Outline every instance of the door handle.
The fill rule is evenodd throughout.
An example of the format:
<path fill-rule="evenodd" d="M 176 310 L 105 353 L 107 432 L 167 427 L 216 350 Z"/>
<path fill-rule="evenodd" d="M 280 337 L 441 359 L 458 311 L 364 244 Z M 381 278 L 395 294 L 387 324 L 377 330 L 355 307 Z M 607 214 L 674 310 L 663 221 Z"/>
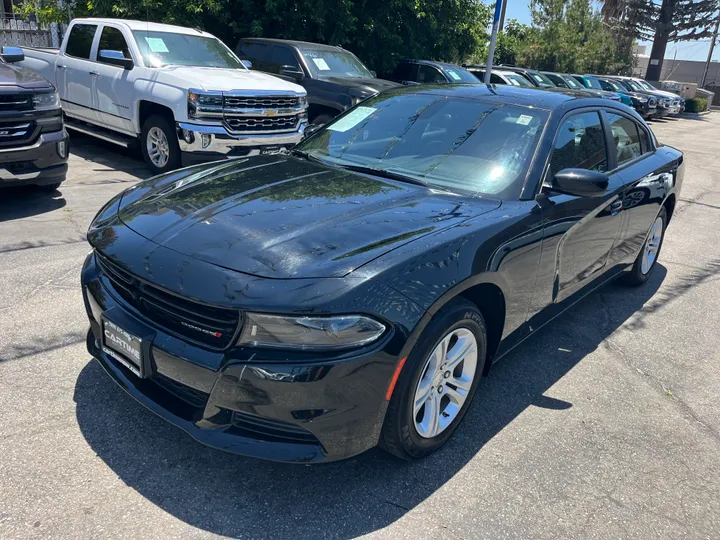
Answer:
<path fill-rule="evenodd" d="M 99 73 L 94 71 L 90 71 L 89 74 L 94 77 L 100 76 L 99 75 Z"/>
<path fill-rule="evenodd" d="M 57 69 L 62 69 L 62 70 L 66 69 L 66 66 L 64 65 L 56 65 Z"/>
<path fill-rule="evenodd" d="M 611 216 L 614 216 L 619 214 L 623 207 L 623 203 L 622 200 L 620 200 L 614 201 L 610 207 Z"/>

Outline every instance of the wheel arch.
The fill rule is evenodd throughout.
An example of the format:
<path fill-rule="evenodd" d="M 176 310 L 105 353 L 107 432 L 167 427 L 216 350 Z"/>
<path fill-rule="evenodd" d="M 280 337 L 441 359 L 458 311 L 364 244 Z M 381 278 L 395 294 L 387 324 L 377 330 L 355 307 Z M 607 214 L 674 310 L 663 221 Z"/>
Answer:
<path fill-rule="evenodd" d="M 664 201 L 663 206 L 666 210 L 668 219 L 668 225 L 671 220 L 676 206 L 677 198 L 675 193 L 671 193 Z"/>
<path fill-rule="evenodd" d="M 308 119 L 311 124 L 316 117 L 325 114 L 329 115 L 333 118 L 337 116 L 344 111 L 339 108 L 317 104 L 310 104 L 308 110 Z"/>
<path fill-rule="evenodd" d="M 159 114 L 168 117 L 174 124 L 175 120 L 173 109 L 170 107 L 146 100 L 140 100 L 138 103 L 138 116 L 139 126 L 141 130 L 146 120 L 155 114 Z"/>

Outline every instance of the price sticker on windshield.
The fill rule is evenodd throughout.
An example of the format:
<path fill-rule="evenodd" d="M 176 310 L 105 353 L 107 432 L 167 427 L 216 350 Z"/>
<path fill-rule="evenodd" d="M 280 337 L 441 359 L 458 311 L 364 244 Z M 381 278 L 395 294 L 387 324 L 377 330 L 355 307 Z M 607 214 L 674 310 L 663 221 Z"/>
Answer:
<path fill-rule="evenodd" d="M 451 78 L 455 81 L 457 81 L 461 80 L 461 78 L 455 71 L 451 70 L 448 69 L 447 72 Z"/>
<path fill-rule="evenodd" d="M 148 45 L 152 53 L 165 53 L 169 51 L 164 41 L 160 38 L 144 37 L 144 38 Z"/>
<path fill-rule="evenodd" d="M 312 58 L 313 61 L 318 68 L 318 69 L 322 71 L 326 71 L 330 70 L 330 68 L 326 61 L 322 58 Z"/>
<path fill-rule="evenodd" d="M 516 123 L 518 124 L 525 125 L 529 125 L 533 118 L 534 117 L 526 115 L 522 115 L 517 119 Z"/>
<path fill-rule="evenodd" d="M 370 107 L 359 106 L 342 118 L 331 125 L 329 125 L 327 129 L 331 131 L 341 132 L 345 132 L 359 124 L 364 120 L 371 116 L 377 109 Z"/>

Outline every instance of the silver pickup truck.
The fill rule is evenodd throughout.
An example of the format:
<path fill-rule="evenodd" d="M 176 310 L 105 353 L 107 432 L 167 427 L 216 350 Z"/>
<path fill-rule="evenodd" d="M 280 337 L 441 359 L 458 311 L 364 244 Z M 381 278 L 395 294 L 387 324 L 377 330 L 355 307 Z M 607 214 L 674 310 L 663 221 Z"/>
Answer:
<path fill-rule="evenodd" d="M 171 25 L 112 19 L 76 19 L 70 25 L 60 49 L 24 48 L 25 60 L 20 65 L 33 69 L 52 82 L 58 90 L 66 118 L 66 127 L 124 146 L 129 146 L 139 140 L 141 150 L 149 166 L 157 173 L 175 169 L 183 163 L 222 157 L 276 152 L 299 142 L 307 125 L 307 93 L 301 86 L 270 75 L 250 70 L 218 38 L 202 31 Z"/>

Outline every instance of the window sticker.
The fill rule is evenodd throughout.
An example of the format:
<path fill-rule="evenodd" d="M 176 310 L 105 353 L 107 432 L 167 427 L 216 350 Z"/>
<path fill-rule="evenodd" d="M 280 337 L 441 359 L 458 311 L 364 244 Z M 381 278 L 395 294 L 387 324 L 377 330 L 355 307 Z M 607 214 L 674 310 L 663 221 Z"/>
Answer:
<path fill-rule="evenodd" d="M 342 118 L 326 128 L 331 131 L 345 132 L 354 127 L 374 113 L 377 109 L 370 107 L 359 106 Z"/>
<path fill-rule="evenodd" d="M 522 115 L 517 119 L 516 123 L 518 124 L 525 125 L 529 125 L 533 118 L 534 117 L 526 115 Z"/>
<path fill-rule="evenodd" d="M 447 70 L 447 71 L 449 75 L 453 80 L 457 81 L 461 80 L 461 77 L 455 72 L 451 70 Z"/>
<path fill-rule="evenodd" d="M 169 51 L 162 38 L 158 38 L 148 37 L 143 37 L 147 43 L 149 47 L 151 52 L 158 53 L 165 53 L 169 52 Z"/>
<path fill-rule="evenodd" d="M 326 61 L 322 58 L 312 58 L 313 61 L 318 68 L 320 70 L 325 71 L 330 70 L 330 68 Z"/>

